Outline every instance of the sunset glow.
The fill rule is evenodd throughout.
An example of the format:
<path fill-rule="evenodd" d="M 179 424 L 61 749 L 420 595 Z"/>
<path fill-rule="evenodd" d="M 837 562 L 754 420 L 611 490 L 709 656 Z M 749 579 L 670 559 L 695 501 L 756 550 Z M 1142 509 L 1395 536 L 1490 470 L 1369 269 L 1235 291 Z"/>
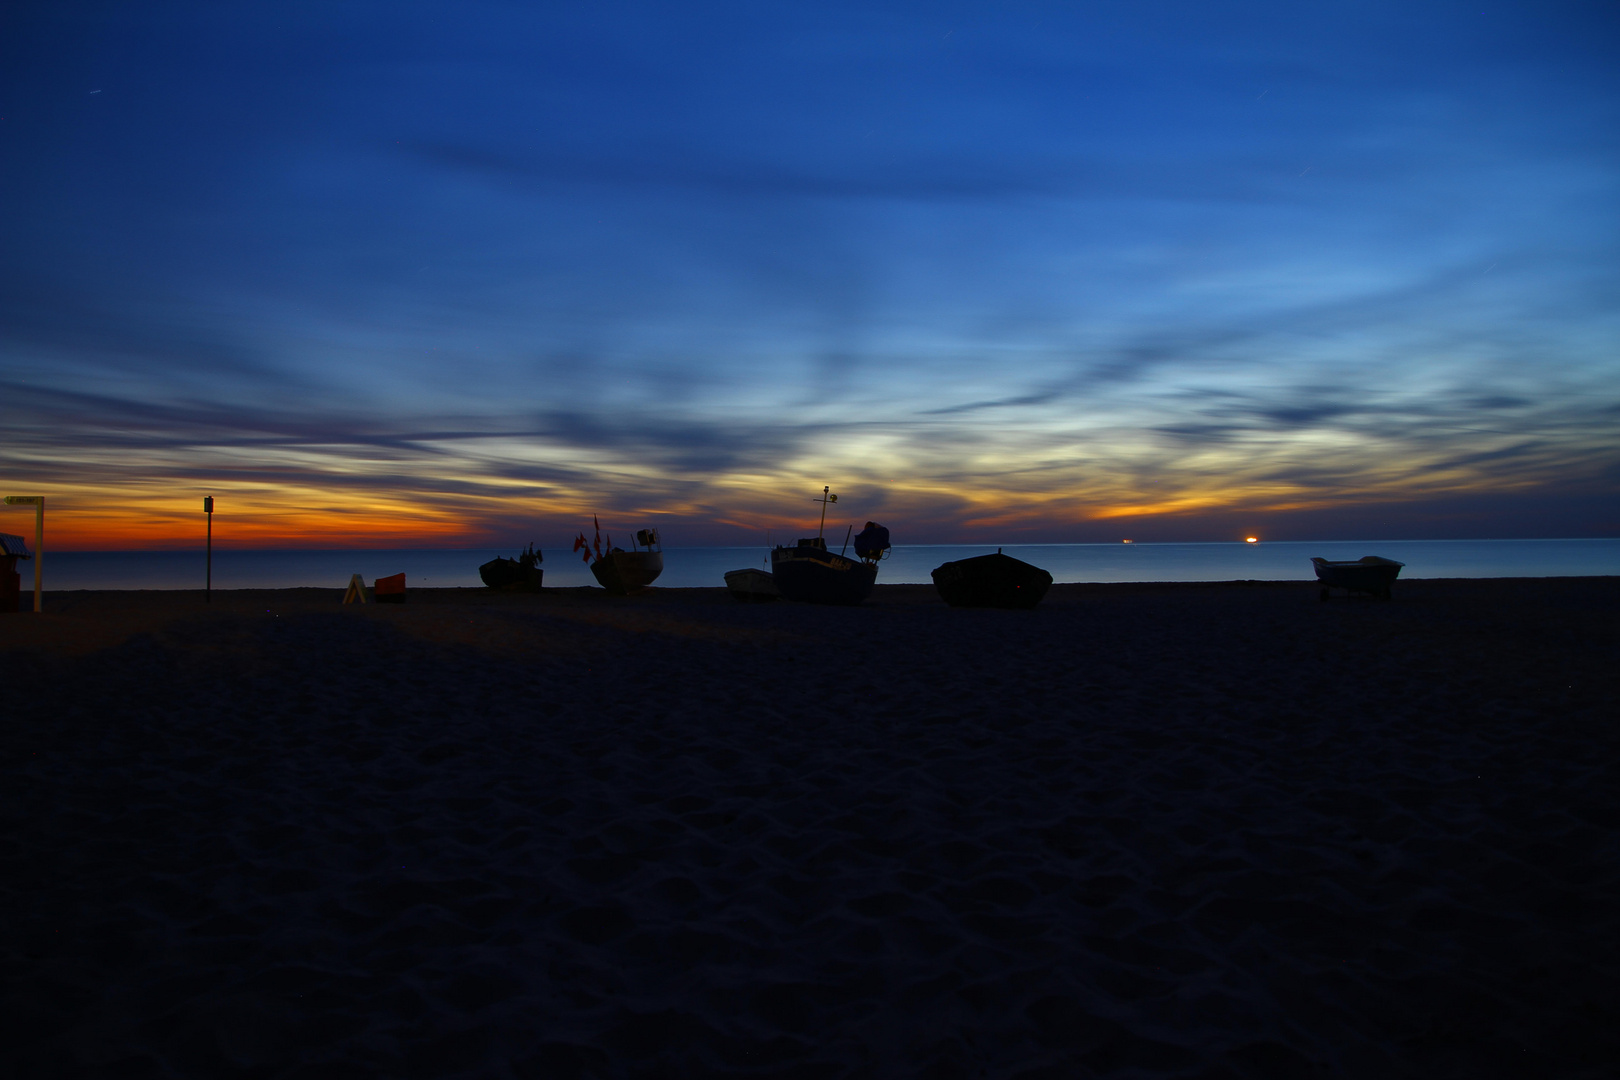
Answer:
<path fill-rule="evenodd" d="M 884 520 L 902 543 L 1345 537 L 1606 536 L 1620 531 L 1620 333 L 1613 302 L 1620 75 L 1579 18 L 1521 10 L 1468 23 L 1406 6 L 1095 12 L 1067 5 L 703 10 L 631 5 L 615 16 L 471 3 L 447 31 L 382 3 L 294 9 L 271 19 L 179 1 L 96 10 L 37 5 L 8 22 L 4 99 L 0 292 L 0 479 L 50 496 L 52 545 L 64 549 L 170 548 L 201 544 L 203 495 L 217 496 L 217 546 L 432 547 L 560 543 L 595 513 L 623 528 L 658 524 L 670 545 L 746 543 L 803 530 L 809 498 L 830 483 L 850 521 Z M 280 60 L 320 41 L 313 74 Z"/>

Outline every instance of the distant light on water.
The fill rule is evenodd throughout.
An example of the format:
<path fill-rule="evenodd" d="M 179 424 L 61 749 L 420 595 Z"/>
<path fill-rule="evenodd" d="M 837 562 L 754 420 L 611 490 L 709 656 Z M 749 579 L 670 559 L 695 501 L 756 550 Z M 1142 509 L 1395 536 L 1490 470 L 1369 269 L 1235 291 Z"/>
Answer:
<path fill-rule="evenodd" d="M 1253 536 L 1249 536 L 1245 538 L 1245 542 L 1251 544 L 1258 543 L 1258 537 Z"/>

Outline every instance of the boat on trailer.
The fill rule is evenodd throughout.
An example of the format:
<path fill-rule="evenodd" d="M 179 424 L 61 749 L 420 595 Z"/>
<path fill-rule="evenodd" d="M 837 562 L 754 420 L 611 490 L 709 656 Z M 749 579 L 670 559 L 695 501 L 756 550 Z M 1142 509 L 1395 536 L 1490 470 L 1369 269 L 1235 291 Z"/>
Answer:
<path fill-rule="evenodd" d="M 944 563 L 930 573 L 936 588 L 947 604 L 956 607 L 983 607 L 1017 609 L 1032 609 L 1037 606 L 1053 582 L 1052 575 L 1048 571 L 1004 554 L 998 549 L 997 553 Z"/>
<path fill-rule="evenodd" d="M 1391 599 L 1391 587 L 1405 563 L 1369 555 L 1357 560 L 1331 561 L 1316 556 L 1311 559 L 1320 587 L 1319 600 L 1328 601 L 1331 588 L 1340 588 L 1350 592 L 1366 593 L 1385 600 Z"/>
<path fill-rule="evenodd" d="M 891 551 L 888 530 L 869 521 L 855 544 L 856 558 L 851 558 L 842 551 L 834 553 L 828 549 L 823 535 L 827 505 L 837 501 L 837 496 L 824 486 L 823 496 L 815 501 L 822 503 L 821 523 L 816 537 L 799 539 L 793 546 L 777 545 L 771 552 L 772 577 L 782 598 L 800 602 L 833 605 L 856 605 L 864 601 L 874 587 L 879 562 Z M 846 533 L 845 550 L 850 541 Z"/>

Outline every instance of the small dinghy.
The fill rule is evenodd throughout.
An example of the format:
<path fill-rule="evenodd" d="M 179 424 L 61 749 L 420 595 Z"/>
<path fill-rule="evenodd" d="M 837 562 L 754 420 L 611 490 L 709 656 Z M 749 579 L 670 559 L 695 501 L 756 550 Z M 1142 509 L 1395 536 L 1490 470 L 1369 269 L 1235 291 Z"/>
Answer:
<path fill-rule="evenodd" d="M 775 601 L 780 597 L 774 578 L 769 572 L 756 568 L 744 568 L 724 573 L 724 578 L 728 589 L 733 597 L 739 601 L 753 603 Z"/>
<path fill-rule="evenodd" d="M 1404 564 L 1400 562 L 1376 556 L 1367 556 L 1355 561 L 1331 561 L 1315 556 L 1311 560 L 1320 585 L 1319 600 L 1328 601 L 1331 588 L 1341 588 L 1349 592 L 1366 593 L 1385 600 L 1391 599 L 1391 587 Z"/>
<path fill-rule="evenodd" d="M 531 543 L 515 560 L 499 557 L 479 566 L 480 577 L 487 587 L 502 591 L 527 592 L 538 592 L 542 589 L 543 571 L 539 565 L 544 556 Z"/>
<path fill-rule="evenodd" d="M 1034 609 L 1045 595 L 1053 580 L 1051 574 L 1045 570 L 1004 554 L 999 549 L 996 553 L 945 563 L 931 573 L 937 591 L 947 604 L 957 607 L 984 607 L 1018 609 Z"/>
<path fill-rule="evenodd" d="M 610 535 L 606 552 L 602 550 L 600 526 L 593 517 L 596 533 L 595 543 L 586 541 L 583 533 L 575 540 L 574 551 L 585 550 L 585 558 L 599 584 L 612 595 L 626 595 L 646 589 L 661 573 L 664 565 L 660 538 L 657 529 L 641 529 L 634 534 L 632 550 L 628 551 L 611 545 Z"/>
<path fill-rule="evenodd" d="M 869 595 L 875 583 L 878 564 L 890 550 L 888 529 L 869 521 L 856 541 L 856 558 L 828 551 L 823 535 L 826 506 L 838 500 L 825 486 L 823 497 L 817 501 L 823 504 L 821 527 L 816 537 L 801 539 L 793 546 L 777 546 L 770 552 L 774 582 L 781 596 L 792 601 L 833 605 L 858 605 Z"/>

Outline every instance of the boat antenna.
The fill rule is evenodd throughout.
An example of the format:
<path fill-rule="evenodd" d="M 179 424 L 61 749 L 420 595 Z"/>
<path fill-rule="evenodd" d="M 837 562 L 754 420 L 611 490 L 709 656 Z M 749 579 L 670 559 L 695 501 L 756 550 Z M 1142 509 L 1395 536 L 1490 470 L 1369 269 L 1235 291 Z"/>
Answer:
<path fill-rule="evenodd" d="M 821 503 L 822 507 L 820 524 L 818 526 L 818 538 L 822 537 L 824 530 L 826 508 L 828 503 L 835 503 L 838 495 L 830 493 L 830 488 L 824 485 L 823 498 L 818 500 L 813 500 Z"/>
<path fill-rule="evenodd" d="M 846 534 L 846 538 L 844 545 L 841 549 L 840 554 L 842 556 L 847 548 L 852 530 L 852 522 L 847 529 Z"/>

